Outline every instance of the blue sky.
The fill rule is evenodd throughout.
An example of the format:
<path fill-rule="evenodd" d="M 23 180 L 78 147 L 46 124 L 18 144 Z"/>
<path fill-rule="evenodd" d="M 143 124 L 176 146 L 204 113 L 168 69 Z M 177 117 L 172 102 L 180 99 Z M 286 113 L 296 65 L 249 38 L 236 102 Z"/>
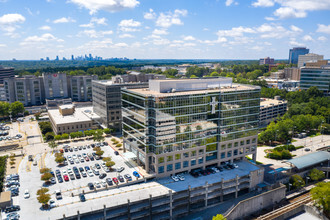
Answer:
<path fill-rule="evenodd" d="M 72 54 L 76 56 L 91 53 L 105 58 L 114 57 L 124 57 L 142 59 L 255 59 L 268 56 L 278 59 L 287 59 L 289 49 L 296 46 L 307 46 L 314 53 L 323 54 L 327 60 L 330 56 L 330 0 L 324 0 L 154 0 L 35 0 L 31 1 L 15 0 L 0 0 L 0 60 L 21 59 L 38 59 L 48 57 L 54 60 L 55 56 L 70 58 Z"/>

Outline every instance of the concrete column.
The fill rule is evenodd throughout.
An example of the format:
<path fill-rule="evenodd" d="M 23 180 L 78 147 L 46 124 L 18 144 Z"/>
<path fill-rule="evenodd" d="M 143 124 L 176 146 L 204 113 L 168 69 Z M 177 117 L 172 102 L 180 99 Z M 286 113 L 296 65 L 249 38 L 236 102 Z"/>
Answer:
<path fill-rule="evenodd" d="M 170 219 L 173 219 L 173 203 L 172 190 L 169 190 L 170 204 Z"/>
<path fill-rule="evenodd" d="M 205 187 L 205 207 L 209 206 L 208 205 L 208 183 L 206 180 Z"/>
<path fill-rule="evenodd" d="M 188 213 L 192 212 L 191 211 L 191 187 L 189 184 L 188 189 Z"/>
<path fill-rule="evenodd" d="M 235 180 L 236 184 L 236 188 L 235 186 L 236 189 L 235 194 L 235 198 L 239 197 L 238 196 L 238 178 L 239 178 L 237 174 L 236 176 L 236 182 Z"/>
<path fill-rule="evenodd" d="M 127 213 L 128 219 L 131 219 L 130 206 L 130 201 L 128 198 L 127 203 Z"/>
<path fill-rule="evenodd" d="M 152 196 L 150 193 L 149 198 L 149 219 L 151 220 L 152 218 Z"/>
<path fill-rule="evenodd" d="M 106 219 L 106 205 L 103 205 L 104 210 L 103 211 L 104 219 Z"/>
<path fill-rule="evenodd" d="M 77 219 L 80 220 L 80 213 L 81 212 L 77 211 Z"/>
<path fill-rule="evenodd" d="M 255 163 L 256 161 L 256 153 L 254 153 L 252 159 Z"/>
<path fill-rule="evenodd" d="M 63 219 L 66 220 L 66 217 L 64 213 L 63 215 Z"/>
<path fill-rule="evenodd" d="M 221 192 L 220 201 L 223 202 L 223 198 L 224 190 L 223 191 L 224 185 L 224 180 L 222 177 L 221 182 Z"/>

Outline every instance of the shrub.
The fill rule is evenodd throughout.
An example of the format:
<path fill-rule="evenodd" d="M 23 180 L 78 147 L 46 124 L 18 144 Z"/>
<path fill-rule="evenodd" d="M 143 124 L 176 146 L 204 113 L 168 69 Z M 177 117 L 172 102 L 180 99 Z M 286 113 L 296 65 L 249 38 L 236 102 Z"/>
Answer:
<path fill-rule="evenodd" d="M 290 182 L 293 186 L 294 189 L 295 187 L 295 189 L 303 187 L 305 184 L 305 183 L 302 177 L 296 174 L 296 175 L 291 176 L 290 181 Z"/>
<path fill-rule="evenodd" d="M 123 146 L 122 145 L 121 143 L 118 144 L 116 144 L 116 148 L 117 146 L 118 148 Z"/>
<path fill-rule="evenodd" d="M 295 148 L 296 150 L 299 149 L 304 148 L 304 146 L 299 146 Z"/>
<path fill-rule="evenodd" d="M 41 168 L 40 171 L 41 174 L 48 173 L 52 170 L 49 168 Z"/>

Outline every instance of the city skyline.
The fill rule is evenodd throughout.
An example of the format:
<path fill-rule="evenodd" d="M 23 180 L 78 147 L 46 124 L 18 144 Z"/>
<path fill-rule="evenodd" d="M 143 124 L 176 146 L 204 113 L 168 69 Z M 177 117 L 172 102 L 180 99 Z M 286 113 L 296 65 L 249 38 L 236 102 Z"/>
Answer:
<path fill-rule="evenodd" d="M 20 60 L 32 59 L 36 60 L 47 57 L 65 57 L 69 59 L 72 54 L 94 54 L 105 58 L 116 57 L 125 57 L 133 59 L 255 59 L 268 56 L 277 59 L 287 59 L 289 55 L 289 49 L 293 47 L 302 46 L 309 48 L 311 53 L 323 54 L 326 59 L 330 56 L 330 48 L 323 46 L 330 43 L 330 29 L 329 18 L 330 2 L 326 0 L 307 0 L 303 2 L 296 0 L 253 0 L 249 1 L 229 0 L 211 0 L 191 2 L 170 0 L 166 1 L 119 0 L 109 1 L 73 0 L 65 2 L 54 0 L 44 0 L 29 2 L 25 2 L 9 0 L 0 0 L 0 60 L 10 60 L 14 58 Z"/>

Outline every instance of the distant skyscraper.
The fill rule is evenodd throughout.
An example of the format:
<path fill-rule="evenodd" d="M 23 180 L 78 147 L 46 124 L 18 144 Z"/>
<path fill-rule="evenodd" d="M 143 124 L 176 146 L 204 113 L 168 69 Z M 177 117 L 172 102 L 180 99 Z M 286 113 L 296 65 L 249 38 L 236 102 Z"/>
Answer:
<path fill-rule="evenodd" d="M 55 60 L 57 60 L 58 62 L 59 58 L 57 55 Z"/>
<path fill-rule="evenodd" d="M 49 57 L 46 57 L 46 60 L 49 61 L 50 60 Z"/>
<path fill-rule="evenodd" d="M 74 60 L 74 55 L 71 55 L 71 60 Z"/>
<path fill-rule="evenodd" d="M 261 58 L 259 61 L 259 65 L 270 64 L 274 64 L 274 58 L 267 57 L 265 58 Z"/>
<path fill-rule="evenodd" d="M 298 61 L 299 55 L 304 55 L 309 53 L 309 49 L 308 49 L 305 47 L 295 47 L 292 49 L 290 49 L 289 54 L 289 64 L 298 64 Z"/>

